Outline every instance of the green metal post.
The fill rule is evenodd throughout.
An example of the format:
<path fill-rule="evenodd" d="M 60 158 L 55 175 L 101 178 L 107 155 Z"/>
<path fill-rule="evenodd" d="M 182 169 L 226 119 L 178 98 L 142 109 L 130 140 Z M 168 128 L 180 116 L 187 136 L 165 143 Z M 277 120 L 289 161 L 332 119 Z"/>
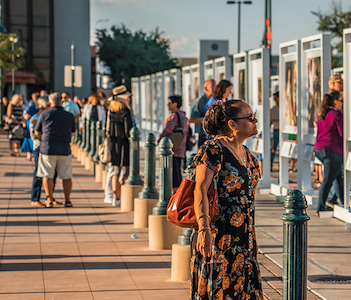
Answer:
<path fill-rule="evenodd" d="M 100 143 L 101 145 L 102 143 L 102 123 L 101 121 L 97 121 L 96 124 L 96 140 L 95 151 L 95 155 L 93 156 L 93 160 L 96 162 L 100 161 L 99 160 L 98 151 Z"/>
<path fill-rule="evenodd" d="M 155 153 L 155 149 L 157 145 L 155 136 L 151 133 L 149 133 L 145 141 L 145 184 L 142 190 L 139 194 L 139 199 L 158 199 L 159 195 L 157 190 L 155 186 L 156 177 L 155 172 L 156 157 Z"/>
<path fill-rule="evenodd" d="M 82 141 L 81 136 L 82 135 L 80 129 L 80 122 L 82 122 L 82 118 L 80 117 L 78 120 L 77 124 L 78 123 L 77 129 L 78 127 L 77 131 L 78 131 L 77 137 L 77 141 L 76 143 L 79 148 Z"/>
<path fill-rule="evenodd" d="M 86 123 L 86 145 L 84 149 L 82 149 L 86 152 L 90 152 L 91 148 L 90 142 L 91 142 L 90 138 L 91 134 L 89 133 L 91 133 L 90 129 L 91 123 L 92 123 L 90 119 L 88 119 Z"/>
<path fill-rule="evenodd" d="M 103 125 L 102 123 L 101 128 L 101 129 L 99 137 L 101 139 L 100 142 L 101 140 L 100 144 L 102 144 L 106 136 L 106 124 Z M 101 165 L 105 165 L 104 163 L 99 160 L 99 164 Z"/>
<path fill-rule="evenodd" d="M 91 150 L 88 155 L 88 156 L 93 158 L 96 152 L 96 142 L 97 138 L 96 133 L 97 135 L 96 125 L 97 127 L 97 122 L 92 121 L 91 124 Z"/>
<path fill-rule="evenodd" d="M 81 121 L 83 121 L 82 134 L 82 141 L 80 145 L 80 148 L 84 149 L 86 146 L 86 125 L 87 121 L 85 118 Z"/>
<path fill-rule="evenodd" d="M 160 184 L 159 200 L 156 205 L 153 209 L 153 215 L 166 215 L 166 211 L 168 203 L 172 195 L 172 175 L 173 165 L 172 167 L 173 159 L 173 153 L 172 149 L 173 145 L 170 139 L 166 137 L 161 139 L 159 146 L 160 150 L 159 154 L 160 156 L 159 168 Z"/>
<path fill-rule="evenodd" d="M 75 133 L 73 137 L 72 142 L 75 144 L 77 144 L 78 140 L 79 128 L 79 120 L 77 120 L 77 122 L 75 124 Z"/>
<path fill-rule="evenodd" d="M 178 244 L 181 245 L 190 245 L 190 241 L 191 235 L 193 230 L 190 228 L 184 228 L 184 229 L 181 235 L 178 236 Z M 187 167 L 184 171 L 186 179 L 190 179 L 191 171 L 190 167 L 192 162 L 195 155 L 196 154 L 191 154 L 188 159 L 187 162 Z"/>
<path fill-rule="evenodd" d="M 283 234 L 283 300 L 307 300 L 307 221 L 311 218 L 306 214 L 307 202 L 304 195 L 298 190 L 291 190 L 288 194 L 285 200 L 285 211 L 281 218 L 284 221 Z"/>
<path fill-rule="evenodd" d="M 125 183 L 128 185 L 143 185 L 143 182 L 141 177 L 139 173 L 140 169 L 140 132 L 138 128 L 137 127 L 133 127 L 130 131 L 129 144 L 130 142 L 130 160 L 129 175 Z"/>

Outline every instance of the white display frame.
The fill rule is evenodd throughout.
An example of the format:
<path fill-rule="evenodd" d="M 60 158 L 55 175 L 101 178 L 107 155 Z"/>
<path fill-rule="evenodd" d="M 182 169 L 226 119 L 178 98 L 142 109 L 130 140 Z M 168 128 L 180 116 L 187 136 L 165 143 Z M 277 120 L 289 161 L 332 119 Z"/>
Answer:
<path fill-rule="evenodd" d="M 166 117 L 164 114 L 164 107 L 167 106 L 165 102 L 163 101 L 164 99 L 164 73 L 162 72 L 158 72 L 156 73 L 157 87 L 157 98 L 158 112 L 158 116 L 159 116 L 157 121 L 159 125 L 158 130 L 159 133 L 162 133 L 164 121 Z"/>
<path fill-rule="evenodd" d="M 141 111 L 140 92 L 140 78 L 138 77 L 132 77 L 131 81 L 132 89 L 132 108 L 136 123 L 137 127 L 140 128 L 141 124 Z"/>
<path fill-rule="evenodd" d="M 344 67 L 343 74 L 344 82 L 343 89 L 344 87 L 343 94 L 344 99 L 343 108 L 344 113 L 343 124 L 344 129 L 343 134 L 343 145 L 344 173 L 344 207 L 336 205 L 334 205 L 334 211 L 333 215 L 337 218 L 342 220 L 347 223 L 351 223 L 351 214 L 349 209 L 350 199 L 351 170 L 351 122 L 350 118 L 351 106 L 350 99 L 351 101 L 351 28 L 343 30 L 343 63 Z"/>
<path fill-rule="evenodd" d="M 300 105 L 299 101 L 301 93 L 301 40 L 293 40 L 279 44 L 279 122 L 279 169 L 279 179 L 278 184 L 271 184 L 271 193 L 277 196 L 286 196 L 290 189 L 289 176 L 289 163 L 290 159 L 299 157 L 298 148 L 296 141 L 288 140 L 288 134 L 298 134 L 300 124 L 298 110 Z M 294 61 L 296 62 L 296 94 L 295 103 L 296 109 L 296 126 L 286 125 L 286 64 Z"/>
<path fill-rule="evenodd" d="M 230 57 L 224 56 L 225 57 L 221 57 L 214 59 L 214 80 L 218 83 L 222 80 L 226 80 L 230 81 L 231 80 L 230 71 L 230 67 L 231 61 Z M 220 75 L 223 74 L 222 76 Z"/>
<path fill-rule="evenodd" d="M 168 96 L 173 95 L 180 95 L 182 94 L 181 83 L 181 69 L 177 68 L 174 68 L 169 70 L 169 75 L 171 79 L 171 94 Z"/>
<path fill-rule="evenodd" d="M 199 64 L 195 64 L 190 66 L 191 70 L 191 91 L 192 107 L 195 100 L 201 97 L 201 96 L 204 92 L 204 86 L 203 88 L 204 82 L 201 83 L 200 76 L 201 72 L 200 71 L 200 66 Z M 198 82 L 198 86 L 196 88 L 196 78 Z M 202 89 L 201 91 L 201 87 L 202 85 Z M 195 90 L 198 89 L 197 91 Z"/>
<path fill-rule="evenodd" d="M 186 114 L 187 117 L 190 118 L 192 104 L 192 100 L 191 93 L 192 95 L 191 88 L 191 82 L 192 84 L 191 75 L 191 66 L 187 66 L 182 68 L 182 100 L 183 104 L 182 105 L 182 109 Z"/>
<path fill-rule="evenodd" d="M 272 108 L 275 104 L 274 98 L 273 94 L 277 92 L 279 92 L 279 75 L 274 75 L 270 77 L 270 108 Z"/>
<path fill-rule="evenodd" d="M 300 66 L 301 74 L 301 93 L 300 100 L 298 100 L 298 137 L 298 188 L 304 193 L 309 204 L 313 204 L 318 202 L 318 191 L 312 188 L 311 181 L 311 160 L 309 155 L 305 155 L 308 149 L 315 144 L 316 136 L 316 129 L 309 128 L 308 121 L 308 105 L 309 101 L 308 92 L 308 59 L 317 57 L 321 57 L 321 100 L 323 95 L 327 93 L 329 89 L 328 82 L 331 72 L 331 51 L 330 34 L 319 34 L 301 39 L 301 62 Z M 313 46 L 317 41 L 320 45 L 317 47 Z"/>
<path fill-rule="evenodd" d="M 204 62 L 204 66 L 203 70 L 204 80 L 205 81 L 208 79 L 214 79 L 214 60 L 209 60 Z"/>
<path fill-rule="evenodd" d="M 257 115 L 258 123 L 257 122 L 259 133 L 262 135 L 261 140 L 256 137 L 255 150 L 262 154 L 263 167 L 262 165 L 262 176 L 257 188 L 261 189 L 268 189 L 268 193 L 270 190 L 271 179 L 270 174 L 270 152 L 271 154 L 270 145 L 270 118 L 267 118 L 270 114 L 269 96 L 270 72 L 270 62 L 269 49 L 263 48 L 249 51 L 248 56 L 249 90 L 247 103 L 251 106 L 252 110 Z M 258 80 L 261 76 L 261 105 L 259 102 L 259 95 Z"/>
<path fill-rule="evenodd" d="M 244 97 L 245 102 L 248 98 L 249 81 L 248 62 L 248 52 L 240 52 L 240 53 L 233 55 L 233 75 L 234 99 L 239 99 L 239 73 L 241 70 L 245 70 L 245 74 L 244 76 L 245 80 Z"/>
<path fill-rule="evenodd" d="M 164 76 L 164 85 L 163 102 L 163 113 L 164 117 L 163 121 L 166 119 L 169 114 L 168 104 L 167 106 L 169 96 L 171 96 L 173 91 L 172 90 L 171 78 L 169 69 L 163 72 Z"/>

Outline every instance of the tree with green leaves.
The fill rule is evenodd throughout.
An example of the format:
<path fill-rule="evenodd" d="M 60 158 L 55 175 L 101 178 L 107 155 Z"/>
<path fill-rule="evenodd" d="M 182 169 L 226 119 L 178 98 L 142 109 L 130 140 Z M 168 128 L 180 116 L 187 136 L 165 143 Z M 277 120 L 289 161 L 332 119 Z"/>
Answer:
<path fill-rule="evenodd" d="M 167 38 L 163 37 L 163 32 L 159 32 L 158 28 L 154 31 L 147 33 L 140 30 L 133 32 L 127 28 L 123 23 L 121 26 L 112 26 L 111 33 L 106 30 L 97 30 L 97 38 L 98 54 L 100 59 L 106 66 L 110 68 L 111 73 L 110 75 L 116 85 L 125 84 L 129 90 L 131 87 L 131 77 L 137 77 L 169 69 L 176 66 L 176 60 L 170 57 L 170 42 Z"/>
<path fill-rule="evenodd" d="M 0 33 L 0 68 L 3 72 L 3 74 L 8 71 L 16 70 L 21 66 L 21 62 L 18 58 L 19 58 L 24 54 L 24 50 L 23 48 L 13 49 L 13 45 L 18 39 L 17 35 L 12 33 L 6 34 L 8 33 Z M 13 57 L 14 57 L 18 59 L 13 59 Z M 4 78 L 0 78 L 0 80 L 2 79 Z"/>
<path fill-rule="evenodd" d="M 337 50 L 338 54 L 333 55 L 332 60 L 332 67 L 342 67 L 342 62 L 341 55 L 343 51 L 343 29 L 351 27 L 351 11 L 343 11 L 342 8 L 341 2 L 337 3 L 337 2 L 333 0 L 331 6 L 331 13 L 323 14 L 319 9 L 319 12 L 310 12 L 314 15 L 318 17 L 318 30 L 322 32 L 330 32 L 334 43 L 333 48 Z"/>

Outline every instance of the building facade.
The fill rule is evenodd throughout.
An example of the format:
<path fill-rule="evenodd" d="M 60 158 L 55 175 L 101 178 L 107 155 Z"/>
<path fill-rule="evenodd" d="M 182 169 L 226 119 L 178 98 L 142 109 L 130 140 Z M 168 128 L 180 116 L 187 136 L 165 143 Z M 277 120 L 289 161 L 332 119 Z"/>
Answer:
<path fill-rule="evenodd" d="M 18 41 L 14 47 L 23 47 L 26 52 L 22 59 L 22 66 L 19 71 L 30 73 L 35 75 L 35 84 L 27 84 L 27 97 L 33 92 L 45 89 L 50 92 L 55 91 L 59 92 L 66 91 L 71 92 L 71 87 L 64 87 L 64 65 L 71 65 L 71 44 L 74 43 L 76 52 L 75 59 L 75 64 L 82 66 L 82 87 L 75 89 L 75 95 L 82 97 L 87 97 L 91 91 L 91 64 L 89 38 L 90 18 L 90 7 L 89 0 L 2 0 L 3 18 L 3 24 L 8 33 L 16 33 L 18 36 Z"/>

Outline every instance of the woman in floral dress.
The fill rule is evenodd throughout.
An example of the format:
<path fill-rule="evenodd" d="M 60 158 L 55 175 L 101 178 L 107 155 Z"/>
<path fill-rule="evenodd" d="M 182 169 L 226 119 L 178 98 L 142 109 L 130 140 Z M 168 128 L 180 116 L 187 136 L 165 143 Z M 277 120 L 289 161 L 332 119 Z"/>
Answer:
<path fill-rule="evenodd" d="M 254 203 L 255 191 L 260 175 L 257 160 L 243 144 L 244 140 L 249 137 L 257 134 L 257 120 L 249 105 L 241 100 L 230 100 L 221 104 L 217 104 L 210 107 L 203 122 L 204 131 L 215 139 L 206 141 L 199 150 L 194 159 L 192 166 L 195 171 L 195 177 L 194 206 L 199 228 L 192 236 L 192 266 L 191 299 L 226 299 L 263 299 L 260 274 L 257 258 L 257 248 L 254 225 Z M 219 199 L 217 212 L 211 223 L 209 216 L 209 208 L 207 194 L 208 189 L 213 179 L 216 178 Z"/>

